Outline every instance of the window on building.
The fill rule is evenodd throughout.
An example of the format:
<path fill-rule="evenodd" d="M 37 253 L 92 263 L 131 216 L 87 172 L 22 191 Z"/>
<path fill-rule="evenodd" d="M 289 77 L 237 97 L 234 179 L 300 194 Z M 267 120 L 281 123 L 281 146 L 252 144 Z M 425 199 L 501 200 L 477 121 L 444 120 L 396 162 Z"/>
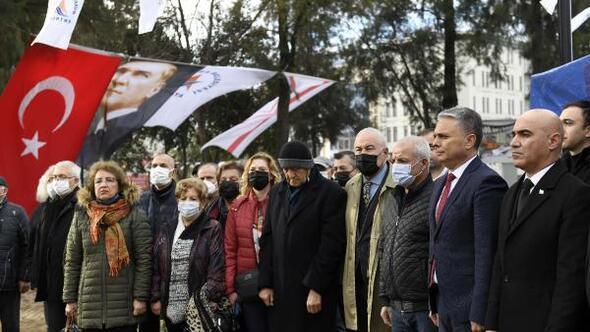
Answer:
<path fill-rule="evenodd" d="M 397 117 L 397 103 L 394 103 L 392 106 L 392 115 L 393 117 Z"/>
<path fill-rule="evenodd" d="M 490 99 L 488 96 L 486 99 L 486 104 L 487 112 L 490 113 L 490 105 L 489 101 L 490 103 Z"/>
<path fill-rule="evenodd" d="M 472 73 L 472 86 L 474 86 L 475 88 L 476 84 L 476 70 L 474 69 Z"/>
<path fill-rule="evenodd" d="M 483 70 L 481 73 L 481 87 L 485 87 L 485 73 Z"/>
<path fill-rule="evenodd" d="M 521 76 L 519 76 L 519 91 L 521 91 L 522 93 L 523 89 L 523 77 Z"/>
<path fill-rule="evenodd" d="M 386 113 L 386 118 L 389 118 L 391 115 L 390 110 L 391 112 L 391 103 L 389 102 L 388 101 L 385 105 L 386 111 L 385 109 Z"/>
<path fill-rule="evenodd" d="M 485 101 L 485 97 L 482 97 L 482 112 L 485 113 L 486 113 Z"/>
<path fill-rule="evenodd" d="M 404 137 L 407 137 L 408 135 L 408 130 L 409 132 L 408 127 L 409 126 L 405 126 L 404 129 Z"/>
<path fill-rule="evenodd" d="M 397 130 L 398 128 L 397 127 L 393 127 L 393 141 L 396 142 L 397 142 L 398 138 L 398 130 Z"/>
<path fill-rule="evenodd" d="M 473 99 L 473 103 L 472 108 L 475 110 L 477 110 L 476 99 L 476 97 L 474 96 L 471 98 Z"/>
<path fill-rule="evenodd" d="M 392 142 L 392 133 L 391 128 L 388 127 L 387 130 L 387 142 L 390 143 Z"/>
<path fill-rule="evenodd" d="M 519 104 L 520 111 L 519 109 L 521 115 L 522 113 L 523 115 L 523 109 L 524 109 L 523 105 L 523 101 L 520 101 L 520 106 Z"/>

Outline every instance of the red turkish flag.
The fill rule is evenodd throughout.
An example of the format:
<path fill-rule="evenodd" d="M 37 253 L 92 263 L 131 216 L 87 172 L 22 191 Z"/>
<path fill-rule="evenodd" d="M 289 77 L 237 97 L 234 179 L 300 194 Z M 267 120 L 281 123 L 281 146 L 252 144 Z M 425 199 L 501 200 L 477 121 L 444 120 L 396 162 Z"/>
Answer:
<path fill-rule="evenodd" d="M 36 44 L 27 48 L 0 99 L 0 175 L 6 178 L 8 186 L 8 199 L 23 206 L 30 215 L 36 205 L 35 194 L 39 178 L 50 165 L 62 160 L 75 160 L 81 148 L 89 127 L 102 97 L 120 61 L 120 57 L 70 47 L 67 51 L 40 44 Z"/>

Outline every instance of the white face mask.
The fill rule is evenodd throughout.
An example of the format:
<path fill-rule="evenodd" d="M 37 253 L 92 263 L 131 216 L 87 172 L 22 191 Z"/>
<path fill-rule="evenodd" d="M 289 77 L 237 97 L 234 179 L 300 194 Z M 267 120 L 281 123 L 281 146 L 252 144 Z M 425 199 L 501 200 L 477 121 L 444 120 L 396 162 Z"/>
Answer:
<path fill-rule="evenodd" d="M 53 180 L 52 182 L 48 182 L 46 186 L 47 193 L 50 199 L 54 199 L 55 198 L 57 194 L 55 190 L 55 183 Z"/>
<path fill-rule="evenodd" d="M 209 194 L 213 194 L 217 192 L 217 186 L 215 184 L 208 180 L 203 180 L 203 181 L 207 187 L 208 193 Z"/>
<path fill-rule="evenodd" d="M 69 184 L 69 180 L 65 179 L 61 180 L 58 180 L 54 181 L 54 191 L 61 197 L 65 196 L 72 192 L 73 188 L 71 188 Z"/>
<path fill-rule="evenodd" d="M 180 201 L 178 204 L 178 210 L 182 217 L 187 218 L 191 218 L 199 214 L 200 210 L 199 202 L 195 201 Z"/>
<path fill-rule="evenodd" d="M 168 185 L 171 181 L 171 171 L 170 169 L 158 166 L 159 167 L 151 168 L 150 171 L 150 183 L 153 185 L 159 186 L 163 186 Z"/>

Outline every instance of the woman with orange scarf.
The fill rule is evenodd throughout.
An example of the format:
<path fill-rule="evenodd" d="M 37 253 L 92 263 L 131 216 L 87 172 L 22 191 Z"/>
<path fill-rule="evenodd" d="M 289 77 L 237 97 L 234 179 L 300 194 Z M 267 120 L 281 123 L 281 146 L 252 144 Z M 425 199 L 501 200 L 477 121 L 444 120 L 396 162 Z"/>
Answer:
<path fill-rule="evenodd" d="M 87 331 L 112 331 L 123 332 L 136 330 L 139 317 L 146 311 L 151 279 L 151 252 L 152 238 L 149 224 L 144 214 L 133 205 L 138 201 L 139 193 L 137 187 L 130 183 L 119 165 L 111 161 L 101 161 L 92 165 L 85 185 L 78 193 L 78 206 L 68 235 L 64 270 L 65 274 L 63 299 L 66 304 L 66 314 L 69 319 L 76 318 L 79 327 Z"/>

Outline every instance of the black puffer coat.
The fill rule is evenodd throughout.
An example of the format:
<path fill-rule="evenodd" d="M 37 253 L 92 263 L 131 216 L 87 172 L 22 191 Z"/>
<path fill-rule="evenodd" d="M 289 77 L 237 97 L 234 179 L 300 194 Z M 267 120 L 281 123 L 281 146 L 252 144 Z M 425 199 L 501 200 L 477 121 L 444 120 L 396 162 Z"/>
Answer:
<path fill-rule="evenodd" d="M 383 212 L 380 250 L 379 296 L 389 303 L 395 300 L 400 301 L 423 302 L 428 301 L 428 270 L 429 236 L 428 207 L 433 188 L 433 182 L 430 176 L 415 189 L 407 194 L 401 193 L 404 189 L 398 186 L 395 191 L 390 191 L 386 194 L 397 196 L 404 199 L 388 200 L 397 202 L 398 206 L 384 208 Z"/>
<path fill-rule="evenodd" d="M 29 220 L 24 210 L 21 206 L 5 201 L 0 204 L 0 291 L 14 291 L 18 289 L 18 281 L 29 281 L 30 256 L 29 243 Z"/>

